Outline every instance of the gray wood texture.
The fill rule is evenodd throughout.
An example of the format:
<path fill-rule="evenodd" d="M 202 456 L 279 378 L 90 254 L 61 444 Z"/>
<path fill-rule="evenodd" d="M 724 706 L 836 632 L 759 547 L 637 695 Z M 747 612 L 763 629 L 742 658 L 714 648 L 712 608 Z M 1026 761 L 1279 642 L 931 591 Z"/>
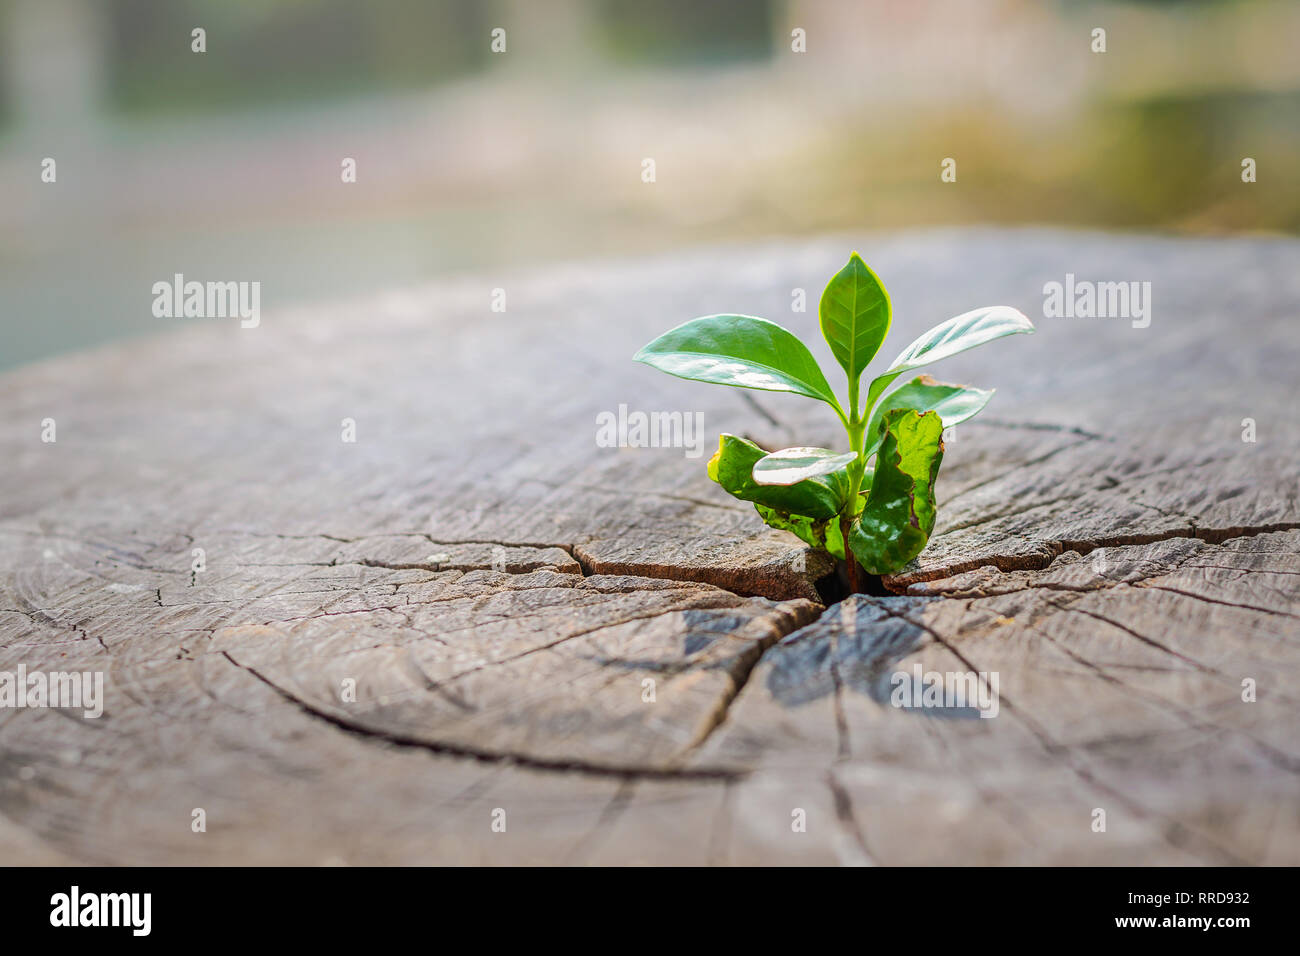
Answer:
<path fill-rule="evenodd" d="M 175 333 L 42 363 L 0 376 L 0 670 L 103 670 L 106 710 L 98 720 L 56 709 L 0 709 L 0 861 L 8 863 L 350 863 L 1009 864 L 1300 863 L 1300 519 L 1295 402 L 1300 352 L 1300 242 L 1278 239 L 1191 240 L 1030 230 L 961 230 L 779 242 L 456 280 L 352 303 L 268 310 L 259 329 L 200 319 Z M 890 287 L 896 319 L 882 362 L 935 322 L 981 304 L 1016 304 L 1040 327 L 932 367 L 935 377 L 999 389 L 985 413 L 949 436 L 936 537 L 914 565 L 885 582 L 895 597 L 861 596 L 824 608 L 814 584 L 828 566 L 708 482 L 703 467 L 721 430 L 773 445 L 842 443 L 835 420 L 814 402 L 677 381 L 629 361 L 638 345 L 689 316 L 727 310 L 767 316 L 813 340 L 820 286 L 856 247 Z M 1152 320 L 1042 318 L 1042 285 L 1065 278 L 1151 281 Z M 923 670 L 997 674 L 999 715 L 892 706 L 891 674 Z M 703 450 L 599 447 L 595 416 L 619 408 L 704 414 Z M 792 289 L 806 289 L 811 312 L 791 313 Z M 494 287 L 507 290 L 507 312 L 488 309 Z M 42 419 L 56 419 L 57 442 L 40 441 Z M 342 419 L 356 420 L 356 443 L 341 441 Z M 206 570 L 192 573 L 192 549 L 204 549 Z"/>

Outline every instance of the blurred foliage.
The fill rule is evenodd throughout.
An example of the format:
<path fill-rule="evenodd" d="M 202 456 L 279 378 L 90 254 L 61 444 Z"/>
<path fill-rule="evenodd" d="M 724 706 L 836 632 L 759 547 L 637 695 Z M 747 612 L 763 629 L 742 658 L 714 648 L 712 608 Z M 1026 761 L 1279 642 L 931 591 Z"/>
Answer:
<path fill-rule="evenodd" d="M 329 98 L 383 90 L 423 87 L 480 68 L 488 56 L 486 6 L 474 0 L 371 0 L 365 3 L 348 0 L 202 0 L 108 0 L 110 95 L 113 105 L 128 111 L 224 107 Z M 207 30 L 207 52 L 196 62 L 190 47 L 190 32 L 196 25 Z M 465 43 L 469 35 L 482 35 L 483 43 Z"/>
<path fill-rule="evenodd" d="M 642 0 L 596 0 L 595 9 L 607 49 L 615 61 L 635 64 L 682 65 L 705 62 L 718 64 L 753 59 L 765 59 L 771 55 L 774 12 L 772 0 L 658 0 L 650 4 Z"/>
<path fill-rule="evenodd" d="M 1101 217 L 1118 225 L 1136 226 L 1151 223 L 1187 228 L 1250 229 L 1273 228 L 1294 231 L 1300 229 L 1300 189 L 1243 190 L 1240 178 L 1242 156 L 1300 156 L 1300 93 L 1226 91 L 1200 94 L 1170 95 L 1133 102 L 1102 104 L 1098 108 L 1111 132 L 1108 148 L 1100 152 L 1096 177 L 1103 183 L 1112 184 L 1109 206 Z M 1260 175 L 1282 184 L 1290 174 L 1266 163 Z"/>
<path fill-rule="evenodd" d="M 800 213 L 784 224 L 787 230 L 850 229 L 866 223 L 877 228 L 968 222 L 1042 223 L 1113 228 L 1152 228 L 1194 232 L 1300 232 L 1300 186 L 1290 184 L 1290 174 L 1267 157 L 1300 157 L 1300 93 L 1219 92 L 1096 101 L 1052 127 L 1028 126 L 992 108 L 930 113 L 881 140 L 875 123 L 857 122 L 834 138 L 810 144 L 801 164 L 818 172 L 808 179 L 773 177 L 775 189 L 766 198 L 778 208 Z M 939 163 L 917 166 L 917 156 L 958 156 L 958 189 L 935 189 Z M 1262 160 L 1259 176 L 1271 180 L 1268 190 L 1244 185 L 1240 178 L 1242 157 L 1249 155 Z"/>
<path fill-rule="evenodd" d="M 108 0 L 105 10 L 110 36 L 111 103 L 126 111 L 210 108 L 332 98 L 340 95 L 429 86 L 480 69 L 488 59 L 487 36 L 501 8 L 480 0 L 197 0 Z M 719 64 L 770 57 L 774 0 L 655 0 L 590 0 L 590 11 L 601 50 L 615 63 L 656 65 Z M 199 64 L 191 59 L 189 35 L 195 25 L 207 29 L 208 50 Z"/>

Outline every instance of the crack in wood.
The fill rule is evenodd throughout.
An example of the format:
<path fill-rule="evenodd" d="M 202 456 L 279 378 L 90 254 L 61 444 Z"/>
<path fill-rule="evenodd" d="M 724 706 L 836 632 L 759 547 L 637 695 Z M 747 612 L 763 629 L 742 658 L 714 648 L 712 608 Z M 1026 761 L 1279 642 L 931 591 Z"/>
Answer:
<path fill-rule="evenodd" d="M 852 800 L 848 791 L 838 779 L 833 766 L 825 774 L 825 781 L 831 793 L 836 818 L 848 840 L 848 844 L 855 850 L 853 862 L 858 865 L 875 866 L 876 862 L 854 812 Z"/>
<path fill-rule="evenodd" d="M 1262 525 L 1219 528 L 1196 527 L 1146 534 L 1125 534 L 1105 536 L 1088 540 L 1070 540 L 1026 539 L 1043 547 L 1045 553 L 1017 555 L 986 554 L 967 560 L 932 566 L 910 571 L 906 569 L 894 575 L 886 575 L 882 579 L 886 587 L 897 594 L 905 594 L 908 585 L 935 581 L 985 567 L 1005 572 L 1018 571 L 1040 571 L 1049 568 L 1056 559 L 1069 551 L 1085 556 L 1098 549 L 1143 545 L 1180 538 L 1200 540 L 1210 544 L 1222 544 L 1231 540 L 1300 529 L 1300 522 L 1277 522 Z"/>
<path fill-rule="evenodd" d="M 358 725 L 318 708 L 284 688 L 253 667 L 239 662 L 226 651 L 216 652 L 234 667 L 250 674 L 307 715 L 330 724 L 341 731 L 358 738 L 431 752 L 468 758 L 487 763 L 504 763 L 538 770 L 574 773 L 633 780 L 641 778 L 695 780 L 708 783 L 743 778 L 747 773 L 712 768 L 640 766 L 636 767 L 571 759 L 545 759 L 523 752 L 499 751 L 460 744 L 431 741 L 390 729 L 382 730 Z"/>
<path fill-rule="evenodd" d="M 1223 865 L 1244 865 L 1244 861 L 1230 849 L 1164 814 L 1152 811 L 1099 777 L 1083 763 L 1075 750 L 1056 741 L 1046 729 L 1004 693 L 999 692 L 999 701 L 1038 741 L 1048 754 L 1062 761 L 1063 765 L 1082 781 L 1117 801 L 1137 818 L 1161 823 L 1158 833 L 1173 846 L 1208 856 Z M 897 598 L 869 599 L 867 599 L 892 616 L 906 621 L 923 630 L 958 659 L 969 672 L 979 675 L 980 671 L 955 645 L 927 623 L 888 605 Z"/>

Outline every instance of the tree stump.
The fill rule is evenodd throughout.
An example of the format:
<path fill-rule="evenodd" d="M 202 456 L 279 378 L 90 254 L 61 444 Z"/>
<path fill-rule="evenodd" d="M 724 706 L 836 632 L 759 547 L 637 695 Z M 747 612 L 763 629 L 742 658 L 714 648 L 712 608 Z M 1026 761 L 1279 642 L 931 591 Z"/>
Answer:
<path fill-rule="evenodd" d="M 46 362 L 1 376 L 0 671 L 103 671 L 106 685 L 102 717 L 49 708 L 0 708 L 0 859 L 13 863 L 1300 863 L 1300 524 L 1294 403 L 1300 352 L 1300 244 L 1286 239 L 1190 240 L 1021 230 L 964 230 L 767 244 L 445 282 L 371 301 L 267 312 L 259 328 L 201 319 L 174 333 Z M 860 595 L 826 608 L 816 585 L 830 566 L 708 481 L 703 466 L 721 430 L 772 446 L 842 444 L 838 422 L 816 403 L 673 380 L 629 359 L 650 338 L 693 315 L 731 311 L 765 316 L 817 341 L 816 296 L 855 243 L 892 291 L 896 319 L 882 361 L 935 322 L 982 304 L 1019 306 L 1040 328 L 934 366 L 935 377 L 999 389 L 988 409 L 948 437 L 936 535 L 918 561 L 884 583 L 893 596 Z M 1152 320 L 1043 318 L 1043 284 L 1066 277 L 1152 282 Z M 619 409 L 703 413 L 703 450 L 597 445 L 596 417 Z M 997 680 L 997 717 L 893 705 L 894 675 L 919 670 Z M 810 311 L 792 313 L 793 289 L 805 288 Z M 489 309 L 494 287 L 507 291 L 507 312 Z M 57 441 L 41 441 L 43 420 L 56 421 Z"/>

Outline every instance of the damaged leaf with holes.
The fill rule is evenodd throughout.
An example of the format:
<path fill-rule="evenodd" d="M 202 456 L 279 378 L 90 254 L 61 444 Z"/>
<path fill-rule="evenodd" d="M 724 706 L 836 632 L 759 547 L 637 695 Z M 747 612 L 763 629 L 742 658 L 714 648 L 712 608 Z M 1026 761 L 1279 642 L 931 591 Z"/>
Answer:
<path fill-rule="evenodd" d="M 663 334 L 636 353 L 634 359 L 678 377 L 729 386 L 795 394 L 827 404 L 845 428 L 845 449 L 800 446 L 769 452 L 740 437 L 724 433 L 707 467 L 709 477 L 734 497 L 752 503 L 763 521 L 842 561 L 850 591 L 861 591 L 863 572 L 880 576 L 898 572 L 924 550 L 936 521 L 935 483 L 943 456 L 942 430 L 971 418 L 987 404 L 994 390 L 939 382 L 924 373 L 888 390 L 905 373 L 1004 336 L 1035 331 L 1024 314 L 1008 306 L 983 307 L 949 319 L 914 340 L 861 392 L 861 377 L 885 342 L 893 317 L 889 295 L 877 276 L 855 251 L 844 267 L 829 280 L 819 302 L 819 321 L 823 337 L 847 379 L 843 403 L 807 346 L 790 331 L 765 319 L 739 314 L 716 314 L 693 319 Z"/>

